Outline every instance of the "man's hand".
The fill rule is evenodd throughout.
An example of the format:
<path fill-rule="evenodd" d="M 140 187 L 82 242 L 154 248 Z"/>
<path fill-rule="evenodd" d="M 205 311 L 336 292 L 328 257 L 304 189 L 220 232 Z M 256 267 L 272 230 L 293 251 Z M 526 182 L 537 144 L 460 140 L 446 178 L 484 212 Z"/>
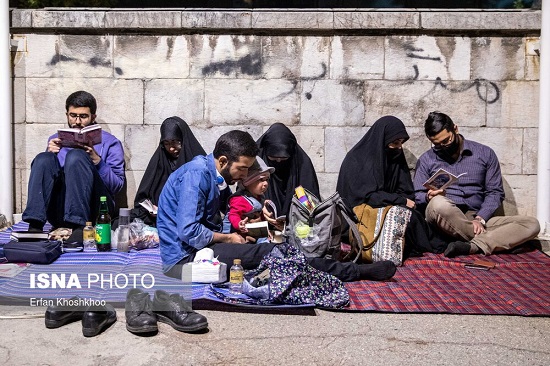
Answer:
<path fill-rule="evenodd" d="M 486 229 L 483 223 L 481 222 L 479 217 L 477 217 L 472 220 L 474 234 L 477 235 L 485 232 L 486 230 Z"/>
<path fill-rule="evenodd" d="M 417 206 L 416 205 L 415 202 L 407 198 L 406 207 L 413 209 Z"/>
<path fill-rule="evenodd" d="M 58 153 L 62 147 L 60 138 L 54 138 L 49 141 L 47 151 L 53 153 Z"/>
<path fill-rule="evenodd" d="M 94 165 L 98 165 L 101 160 L 101 157 L 98 155 L 93 146 L 81 145 L 84 147 L 82 147 L 89 155 Z"/>
<path fill-rule="evenodd" d="M 427 194 L 426 195 L 426 201 L 428 202 L 434 197 L 438 195 L 446 196 L 445 195 L 445 190 L 441 189 L 437 189 L 439 190 L 428 190 Z"/>

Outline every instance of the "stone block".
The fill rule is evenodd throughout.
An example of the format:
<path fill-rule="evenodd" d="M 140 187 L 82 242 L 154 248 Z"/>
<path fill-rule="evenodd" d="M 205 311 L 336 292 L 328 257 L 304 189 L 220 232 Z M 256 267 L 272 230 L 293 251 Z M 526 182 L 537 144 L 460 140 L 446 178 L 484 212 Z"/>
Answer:
<path fill-rule="evenodd" d="M 324 127 L 293 126 L 289 126 L 289 127 L 296 137 L 299 145 L 304 150 L 311 160 L 314 167 L 317 173 L 325 171 L 325 148 Z"/>
<path fill-rule="evenodd" d="M 20 200 L 17 201 L 20 202 L 20 212 L 23 212 L 26 207 L 27 200 L 28 196 L 28 184 L 30 173 L 30 165 L 29 168 L 20 170 L 20 185 L 21 189 L 20 194 L 21 192 Z"/>
<path fill-rule="evenodd" d="M 472 38 L 471 49 L 471 79 L 486 79 L 490 81 L 512 80 L 523 79 L 525 71 L 525 47 L 522 38 L 514 37 L 482 37 L 478 38 Z"/>
<path fill-rule="evenodd" d="M 51 10 L 34 10 L 32 14 L 32 24 L 33 28 L 50 28 L 54 29 L 65 28 L 98 28 L 103 29 L 105 26 L 105 11 L 77 11 L 65 10 L 61 11 Z"/>
<path fill-rule="evenodd" d="M 484 95 L 479 95 L 476 88 L 471 86 L 471 82 L 431 81 L 415 81 L 403 82 L 381 81 L 366 81 L 364 97 L 365 103 L 365 119 L 369 125 L 384 115 L 394 115 L 402 120 L 406 126 L 416 126 L 421 127 L 429 113 L 436 110 L 449 114 L 455 123 L 461 126 L 485 126 L 485 115 L 486 104 Z M 452 106 L 449 105 L 449 101 L 453 101 Z"/>
<path fill-rule="evenodd" d="M 405 36 L 386 36 L 385 71 L 384 78 L 388 80 L 470 80 L 470 39 L 463 37 Z"/>
<path fill-rule="evenodd" d="M 57 129 L 67 127 L 63 124 L 26 123 L 26 124 L 17 125 L 20 127 L 15 131 L 20 131 L 14 142 L 15 144 L 16 168 L 25 169 L 30 169 L 32 161 L 40 153 L 46 151 L 48 144 L 48 137 L 57 132 Z"/>
<path fill-rule="evenodd" d="M 384 74 L 384 42 L 385 38 L 380 36 L 336 36 L 332 38 L 330 64 L 330 77 L 334 79 L 382 79 Z"/>
<path fill-rule="evenodd" d="M 263 76 L 263 72 L 261 56 L 261 40 L 259 36 L 231 35 L 193 35 L 188 37 L 190 60 L 190 77 L 195 78 L 239 78 L 256 79 Z"/>
<path fill-rule="evenodd" d="M 187 40 L 184 36 L 166 36 L 122 35 L 114 37 L 114 44 L 113 55 L 115 76 L 119 78 L 126 78 L 130 79 L 143 78 L 168 78 L 172 79 L 179 78 L 185 78 L 189 76 L 189 54 Z"/>
<path fill-rule="evenodd" d="M 212 152 L 219 137 L 225 133 L 235 129 L 245 131 L 249 133 L 255 141 L 261 136 L 263 130 L 261 126 L 255 125 L 245 124 L 247 125 L 241 124 L 243 125 L 221 126 L 195 126 L 191 127 L 194 134 L 207 154 Z"/>
<path fill-rule="evenodd" d="M 127 158 L 126 170 L 140 170 L 145 171 L 150 160 L 157 147 L 159 146 L 160 136 L 160 125 L 127 125 L 125 130 L 124 139 L 125 154 Z"/>
<path fill-rule="evenodd" d="M 444 12 L 432 11 L 422 12 L 420 16 L 423 29 L 452 30 L 454 31 L 461 30 L 528 30 L 539 31 L 541 23 L 541 12 L 498 11 L 469 10 L 469 11 L 450 12 L 446 11 Z"/>
<path fill-rule="evenodd" d="M 46 78 L 56 76 L 55 71 L 56 66 L 60 58 L 58 46 L 59 46 L 59 36 L 48 34 L 44 35 L 40 34 L 26 34 L 25 39 L 26 47 L 24 52 L 18 52 L 14 61 L 14 68 L 13 72 L 15 77 L 39 77 Z"/>
<path fill-rule="evenodd" d="M 500 98 L 494 103 L 487 104 L 487 127 L 538 127 L 539 119 L 539 81 L 508 81 L 504 82 L 494 83 L 495 87 L 499 92 Z"/>
<path fill-rule="evenodd" d="M 254 29 L 268 29 L 272 30 L 277 29 L 322 29 L 331 30 L 333 27 L 333 14 L 329 11 L 325 12 L 321 11 L 287 11 L 277 12 L 263 11 L 261 12 L 253 12 L 251 19 L 251 27 Z"/>
<path fill-rule="evenodd" d="M 33 10 L 23 9 L 14 9 L 10 11 L 11 15 L 11 28 L 32 28 L 32 16 Z"/>
<path fill-rule="evenodd" d="M 326 37 L 270 36 L 265 36 L 261 38 L 262 49 L 262 77 L 269 79 L 323 79 L 328 77 L 328 72 L 330 45 L 330 39 Z"/>
<path fill-rule="evenodd" d="M 134 208 L 134 202 L 139 186 L 144 175 L 145 171 L 141 170 L 126 170 L 127 188 L 127 207 Z"/>
<path fill-rule="evenodd" d="M 180 29 L 182 25 L 181 11 L 160 11 L 148 10 L 146 11 L 137 10 L 133 11 L 110 11 L 105 14 L 105 28 L 112 29 L 125 29 L 129 28 L 138 29 Z"/>
<path fill-rule="evenodd" d="M 71 78 L 63 79 L 28 78 L 26 90 L 27 112 L 27 122 L 46 122 L 57 123 L 66 121 L 65 110 L 65 99 L 73 92 L 84 88 L 97 99 L 97 121 L 102 123 L 134 124 L 143 122 L 143 82 L 139 80 L 95 79 L 93 83 L 86 79 Z"/>
<path fill-rule="evenodd" d="M 302 125 L 341 126 L 360 126 L 364 125 L 364 116 L 365 110 L 363 98 L 363 81 L 357 80 L 315 80 L 302 82 L 301 107 L 301 118 L 300 122 Z"/>
<path fill-rule="evenodd" d="M 526 215 L 536 217 L 537 197 L 537 175 L 503 175 L 503 181 L 505 193 L 505 200 L 503 204 L 504 213 L 507 215 Z"/>
<path fill-rule="evenodd" d="M 540 56 L 527 56 L 525 62 L 525 80 L 539 80 L 540 78 Z"/>
<path fill-rule="evenodd" d="M 26 124 L 13 124 L 13 153 L 14 165 L 15 169 L 25 168 L 31 165 L 27 165 L 26 148 L 25 142 L 26 142 Z M 41 139 L 37 139 L 35 142 L 36 146 L 40 144 Z M 43 149 L 47 148 L 45 140 L 42 144 Z M 44 139 L 42 136 L 42 140 Z"/>
<path fill-rule="evenodd" d="M 291 126 L 299 122 L 299 87 L 296 82 L 284 80 L 240 80 L 206 79 L 205 84 L 205 120 L 215 125 L 233 125 L 238 124 L 261 125 L 270 125 L 276 122 L 281 122 Z"/>
<path fill-rule="evenodd" d="M 538 143 L 539 132 L 538 128 L 523 128 L 522 163 L 522 174 L 536 175 L 538 170 L 538 152 L 539 148 Z"/>
<path fill-rule="evenodd" d="M 146 82 L 145 87 L 144 124 L 159 125 L 167 118 L 173 116 L 177 116 L 183 119 L 190 125 L 203 121 L 204 99 L 204 81 L 197 79 L 157 79 Z"/>
<path fill-rule="evenodd" d="M 23 212 L 24 208 L 25 208 L 22 204 L 22 198 L 24 194 L 26 198 L 27 185 L 23 187 L 22 178 L 22 169 L 17 169 L 17 167 L 14 171 L 14 189 L 15 193 L 14 200 L 15 209 L 14 212 L 19 213 Z"/>
<path fill-rule="evenodd" d="M 336 191 L 337 180 L 338 178 L 338 174 L 332 173 L 317 173 L 318 178 L 321 197 L 325 199 L 329 197 Z"/>
<path fill-rule="evenodd" d="M 420 26 L 420 17 L 418 12 L 399 12 L 369 11 L 334 11 L 334 29 L 418 29 Z"/>
<path fill-rule="evenodd" d="M 325 173 L 334 173 L 338 175 L 342 163 L 347 153 L 365 134 L 368 130 L 368 127 L 326 127 L 324 135 L 325 142 L 324 146 L 325 150 Z"/>
<path fill-rule="evenodd" d="M 251 26 L 251 12 L 247 11 L 182 11 L 182 28 L 189 28 L 194 29 L 198 28 L 207 29 L 249 29 Z"/>
<path fill-rule="evenodd" d="M 523 133 L 522 129 L 514 129 L 510 128 L 506 129 L 498 128 L 474 128 L 470 127 L 462 128 L 459 128 L 460 133 L 466 138 L 488 146 L 494 150 L 499 160 L 502 174 L 512 175 L 515 174 L 522 174 L 522 169 L 523 153 L 522 149 L 523 139 Z"/>
<path fill-rule="evenodd" d="M 26 78 L 13 78 L 13 107 L 14 123 L 23 123 L 26 118 L 26 97 L 25 99 L 26 91 Z"/>
<path fill-rule="evenodd" d="M 113 63 L 112 50 L 113 36 L 89 35 L 60 35 L 58 43 L 58 59 L 49 63 L 54 67 L 53 72 L 55 76 L 66 78 L 72 77 L 99 78 L 109 78 L 113 76 Z"/>

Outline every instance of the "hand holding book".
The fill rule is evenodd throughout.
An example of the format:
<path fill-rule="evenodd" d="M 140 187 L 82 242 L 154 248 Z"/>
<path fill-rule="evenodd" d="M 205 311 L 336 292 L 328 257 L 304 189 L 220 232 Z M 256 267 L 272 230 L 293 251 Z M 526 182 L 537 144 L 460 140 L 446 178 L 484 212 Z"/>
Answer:
<path fill-rule="evenodd" d="M 437 172 L 432 175 L 432 176 L 422 185 L 429 190 L 444 190 L 452 184 L 456 182 L 462 176 L 468 173 L 467 172 L 457 175 L 455 175 L 449 172 L 444 169 L 440 168 Z"/>

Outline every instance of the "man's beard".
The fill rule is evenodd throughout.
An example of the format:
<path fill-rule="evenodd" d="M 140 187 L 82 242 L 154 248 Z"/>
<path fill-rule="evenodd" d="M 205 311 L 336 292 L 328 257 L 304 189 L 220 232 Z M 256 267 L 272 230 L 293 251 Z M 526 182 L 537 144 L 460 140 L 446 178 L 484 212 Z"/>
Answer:
<path fill-rule="evenodd" d="M 220 174 L 223 177 L 227 184 L 232 184 L 234 183 L 233 179 L 234 180 L 230 173 L 230 164 L 228 163 L 225 167 L 221 169 Z"/>

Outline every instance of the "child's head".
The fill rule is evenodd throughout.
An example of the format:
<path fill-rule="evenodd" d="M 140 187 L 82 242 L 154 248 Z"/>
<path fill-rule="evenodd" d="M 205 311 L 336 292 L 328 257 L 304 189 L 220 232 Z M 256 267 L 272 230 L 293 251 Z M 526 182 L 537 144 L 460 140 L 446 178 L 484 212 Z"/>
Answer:
<path fill-rule="evenodd" d="M 264 194 L 268 187 L 269 183 L 270 174 L 274 172 L 275 168 L 267 166 L 261 158 L 257 156 L 254 164 L 249 168 L 247 177 L 242 181 L 243 186 L 251 193 L 256 196 L 260 196 Z"/>

